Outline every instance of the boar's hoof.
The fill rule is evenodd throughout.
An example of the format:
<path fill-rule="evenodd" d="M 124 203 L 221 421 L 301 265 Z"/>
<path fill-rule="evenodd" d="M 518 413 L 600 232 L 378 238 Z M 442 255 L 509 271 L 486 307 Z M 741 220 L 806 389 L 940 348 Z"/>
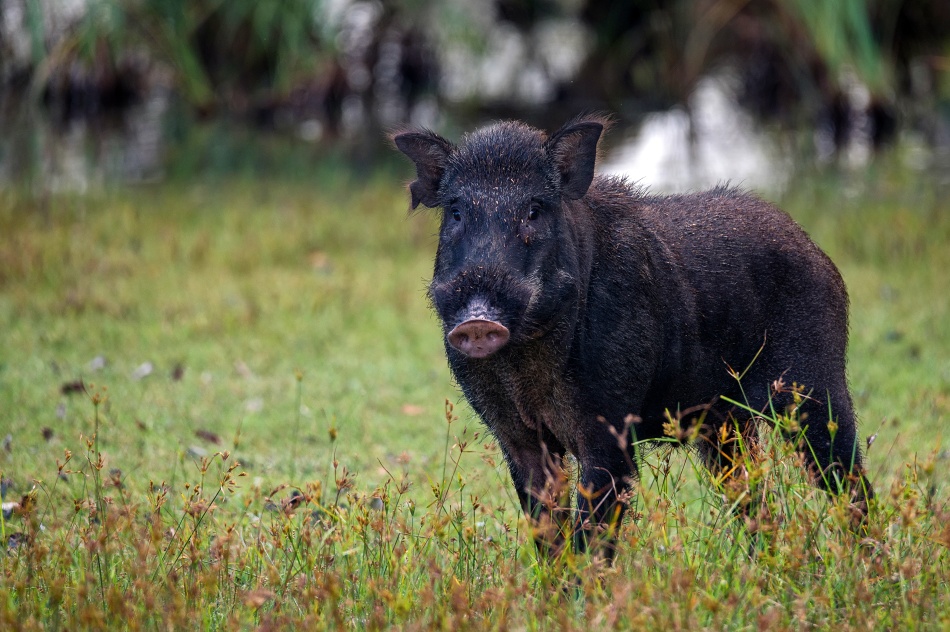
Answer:
<path fill-rule="evenodd" d="M 474 358 L 483 358 L 491 355 L 504 346 L 509 340 L 509 330 L 498 322 L 479 319 L 472 319 L 464 322 L 455 327 L 448 335 L 448 341 L 455 348 L 467 356 Z"/>

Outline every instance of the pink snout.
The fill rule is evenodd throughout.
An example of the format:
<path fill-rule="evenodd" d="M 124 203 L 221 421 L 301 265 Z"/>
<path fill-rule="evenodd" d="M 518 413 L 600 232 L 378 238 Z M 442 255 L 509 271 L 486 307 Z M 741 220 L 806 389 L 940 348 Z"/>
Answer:
<path fill-rule="evenodd" d="M 474 358 L 483 358 L 491 355 L 499 350 L 508 342 L 510 334 L 509 330 L 499 322 L 480 319 L 470 319 L 456 326 L 447 336 L 449 343 L 455 348 L 467 356 Z"/>

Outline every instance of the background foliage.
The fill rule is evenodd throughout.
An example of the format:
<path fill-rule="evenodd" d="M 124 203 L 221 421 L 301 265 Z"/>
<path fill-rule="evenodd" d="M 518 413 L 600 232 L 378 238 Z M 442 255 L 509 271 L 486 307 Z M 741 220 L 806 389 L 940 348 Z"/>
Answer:
<path fill-rule="evenodd" d="M 457 116 L 487 111 L 560 120 L 579 109 L 602 108 L 631 117 L 649 109 L 685 102 L 702 77 L 725 66 L 741 77 L 743 101 L 762 116 L 837 127 L 847 134 L 849 96 L 859 84 L 867 93 L 859 107 L 873 111 L 875 133 L 888 138 L 898 119 L 922 126 L 921 114 L 906 102 L 924 99 L 945 108 L 950 94 L 950 8 L 940 0 L 844 0 L 836 2 L 773 0 L 690 0 L 607 3 L 579 0 L 491 0 L 435 2 L 424 0 L 292 0 L 277 3 L 246 0 L 88 0 L 67 4 L 42 0 L 8 0 L 3 11 L 6 25 L 0 44 L 0 79 L 9 87 L 28 85 L 63 117 L 123 105 L 161 86 L 174 90 L 190 110 L 204 117 L 215 112 L 271 125 L 304 120 L 318 121 L 330 140 L 359 136 L 408 119 L 431 123 L 443 109 Z"/>

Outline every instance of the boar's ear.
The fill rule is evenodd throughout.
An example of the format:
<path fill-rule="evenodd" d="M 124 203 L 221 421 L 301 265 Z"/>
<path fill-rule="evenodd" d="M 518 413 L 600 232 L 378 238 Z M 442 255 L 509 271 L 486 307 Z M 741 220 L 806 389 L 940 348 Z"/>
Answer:
<path fill-rule="evenodd" d="M 411 196 L 411 205 L 414 210 L 420 203 L 428 207 L 437 207 L 437 194 L 448 156 L 453 148 L 451 142 L 428 130 L 414 131 L 393 132 L 391 138 L 396 147 L 415 163 L 418 178 L 409 185 Z"/>
<path fill-rule="evenodd" d="M 553 156 L 561 175 L 561 194 L 569 199 L 579 199 L 585 195 L 593 179 L 599 138 L 608 122 L 608 120 L 594 117 L 580 117 L 567 124 L 550 137 L 547 143 L 548 150 Z"/>

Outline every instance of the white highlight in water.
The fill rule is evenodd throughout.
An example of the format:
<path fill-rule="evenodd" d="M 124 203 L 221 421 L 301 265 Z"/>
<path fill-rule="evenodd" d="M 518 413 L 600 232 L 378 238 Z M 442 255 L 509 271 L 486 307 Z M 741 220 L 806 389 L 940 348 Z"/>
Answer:
<path fill-rule="evenodd" d="M 758 129 L 751 117 L 741 109 L 734 97 L 726 77 L 706 77 L 699 82 L 689 101 L 692 120 L 686 110 L 680 107 L 647 116 L 637 134 L 613 151 L 601 168 L 602 172 L 624 176 L 657 192 L 673 193 L 704 189 L 727 182 L 749 189 L 777 193 L 785 188 L 791 168 L 790 161 L 782 157 L 774 142 Z"/>

